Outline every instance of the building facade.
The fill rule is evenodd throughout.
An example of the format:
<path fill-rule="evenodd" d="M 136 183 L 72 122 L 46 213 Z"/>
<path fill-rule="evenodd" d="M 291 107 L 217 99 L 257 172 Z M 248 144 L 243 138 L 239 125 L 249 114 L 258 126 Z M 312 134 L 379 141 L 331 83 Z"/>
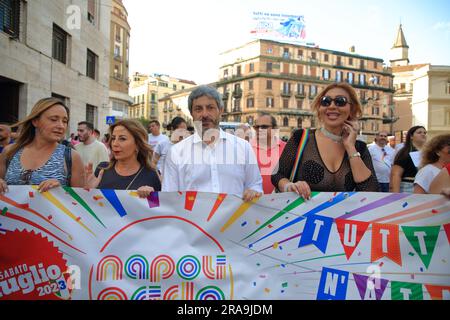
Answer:
<path fill-rule="evenodd" d="M 394 79 L 394 87 L 395 117 L 399 119 L 394 125 L 394 132 L 398 132 L 397 136 L 402 137 L 400 133 L 406 131 L 411 127 L 417 125 L 423 125 L 427 130 L 430 137 L 442 133 L 450 131 L 450 66 L 440 66 L 428 64 L 409 64 L 408 48 L 402 27 L 400 24 L 392 51 L 392 58 L 391 62 Z"/>
<path fill-rule="evenodd" d="M 131 28 L 127 20 L 128 14 L 126 9 L 121 0 L 113 0 L 113 4 L 111 14 L 111 18 L 110 59 L 110 92 L 109 90 L 110 99 L 111 115 L 119 119 L 128 118 L 128 108 L 133 103 L 133 99 L 129 95 L 129 85 L 130 81 L 128 76 L 129 72 L 130 42 L 130 36 Z"/>
<path fill-rule="evenodd" d="M 181 90 L 181 91 L 196 86 L 195 82 L 176 78 L 165 75 L 158 74 L 148 75 L 136 73 L 132 77 L 130 88 L 130 94 L 133 99 L 133 103 L 129 110 L 129 117 L 133 118 L 156 119 L 163 125 L 168 123 L 167 110 L 164 114 L 164 103 L 168 100 L 161 100 L 165 97 Z"/>
<path fill-rule="evenodd" d="M 268 112 L 276 118 L 280 128 L 280 135 L 289 137 L 292 131 L 297 128 L 306 128 L 320 126 L 310 105 L 314 98 L 324 87 L 333 82 L 347 82 L 355 88 L 363 106 L 363 117 L 361 121 L 361 137 L 370 142 L 379 130 L 389 128 L 392 117 L 393 102 L 392 97 L 393 90 L 391 69 L 383 67 L 383 59 L 361 56 L 356 54 L 283 43 L 267 40 L 257 40 L 221 54 L 222 62 L 218 81 L 216 85 L 223 96 L 225 106 L 224 121 L 246 122 L 252 125 L 259 112 Z"/>
<path fill-rule="evenodd" d="M 71 110 L 68 134 L 75 131 L 79 121 L 88 120 L 101 130 L 106 130 L 105 116 L 110 114 L 109 101 L 109 62 L 111 7 L 111 0 L 96 1 L 46 0 L 26 1 L 22 0 L 0 1 L 3 23 L 0 32 L 0 93 L 0 120 L 12 123 L 24 118 L 39 99 L 51 96 L 63 99 Z"/>
<path fill-rule="evenodd" d="M 185 119 L 190 127 L 193 123 L 191 114 L 188 107 L 188 100 L 190 93 L 196 88 L 195 86 L 187 89 L 177 91 L 164 97 L 159 100 L 159 102 L 163 107 L 163 118 L 162 122 L 161 122 L 165 132 L 167 131 L 166 128 L 173 118 L 177 117 L 181 117 Z"/>

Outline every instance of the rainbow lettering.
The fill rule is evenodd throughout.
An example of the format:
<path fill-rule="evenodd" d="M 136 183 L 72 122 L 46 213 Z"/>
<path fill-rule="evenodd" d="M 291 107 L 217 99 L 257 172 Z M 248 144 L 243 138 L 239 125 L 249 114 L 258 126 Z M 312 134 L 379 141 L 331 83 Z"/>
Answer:
<path fill-rule="evenodd" d="M 97 281 L 107 281 L 108 279 L 108 274 L 112 274 L 111 275 L 112 280 L 122 280 L 122 274 L 123 264 L 119 257 L 113 255 L 109 255 L 109 256 L 104 257 L 100 262 L 97 267 Z"/>
<path fill-rule="evenodd" d="M 111 288 L 107 288 L 100 292 L 97 298 L 99 300 L 128 300 L 128 298 L 126 294 L 122 289 L 115 287 L 109 287 Z"/>
<path fill-rule="evenodd" d="M 167 279 L 171 277 L 173 275 L 175 267 L 175 264 L 173 260 L 170 256 L 166 255 L 159 255 L 152 261 L 150 269 L 150 282 L 160 282 L 161 280 L 161 274 L 163 279 Z"/>
<path fill-rule="evenodd" d="M 125 264 L 125 272 L 128 277 L 132 279 L 148 279 L 149 275 L 149 265 L 147 259 L 141 255 L 134 255 L 129 258 L 128 259 Z"/>

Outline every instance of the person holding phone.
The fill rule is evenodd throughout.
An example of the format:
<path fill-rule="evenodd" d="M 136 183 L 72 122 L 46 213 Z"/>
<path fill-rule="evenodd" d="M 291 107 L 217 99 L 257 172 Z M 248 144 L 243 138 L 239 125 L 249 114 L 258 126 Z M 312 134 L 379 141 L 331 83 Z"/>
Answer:
<path fill-rule="evenodd" d="M 288 142 L 280 158 L 278 169 L 272 176 L 272 184 L 281 192 L 295 192 L 304 198 L 309 199 L 312 191 L 379 191 L 379 187 L 369 151 L 363 141 L 356 140 L 359 128 L 358 120 L 362 113 L 360 103 L 355 90 L 348 83 L 334 83 L 329 85 L 317 95 L 312 104 L 312 108 L 316 111 L 321 127 L 316 130 L 310 130 L 308 134 L 304 134 L 304 129 L 296 130 Z M 300 153 L 298 148 L 302 148 L 301 156 L 297 167 L 296 160 Z"/>

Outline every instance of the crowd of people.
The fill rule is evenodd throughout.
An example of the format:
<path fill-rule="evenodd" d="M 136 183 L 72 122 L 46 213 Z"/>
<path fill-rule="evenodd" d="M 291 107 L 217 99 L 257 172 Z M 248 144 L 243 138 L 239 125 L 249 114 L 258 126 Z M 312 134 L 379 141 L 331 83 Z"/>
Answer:
<path fill-rule="evenodd" d="M 224 109 L 223 101 L 218 91 L 210 86 L 198 86 L 188 97 L 188 107 L 194 122 L 194 128 L 189 128 L 186 119 L 175 117 L 167 128 L 170 133 L 169 137 L 161 133 L 161 125 L 156 119 L 150 122 L 147 129 L 138 120 L 122 119 L 111 126 L 101 139 L 101 134 L 91 123 L 84 121 L 78 123 L 77 134 L 70 134 L 70 140 L 65 139 L 70 116 L 69 109 L 57 98 L 46 98 L 37 102 L 29 115 L 14 125 L 0 124 L 0 193 L 8 192 L 8 185 L 37 185 L 40 192 L 61 186 L 126 190 L 136 190 L 140 197 L 145 198 L 155 191 L 196 191 L 234 194 L 248 201 L 273 192 L 294 192 L 305 199 L 310 199 L 312 191 L 350 191 L 436 193 L 450 194 L 450 134 L 437 135 L 427 142 L 427 131 L 422 125 L 409 128 L 403 145 L 399 145 L 384 131 L 379 132 L 371 145 L 357 139 L 362 108 L 355 90 L 348 83 L 335 83 L 328 86 L 316 96 L 312 104 L 320 125 L 318 129 L 299 129 L 294 131 L 287 142 L 280 139 L 276 119 L 270 114 L 260 113 L 252 127 L 245 125 L 234 134 L 221 130 L 219 125 Z M 15 134 L 11 128 L 18 128 Z"/>

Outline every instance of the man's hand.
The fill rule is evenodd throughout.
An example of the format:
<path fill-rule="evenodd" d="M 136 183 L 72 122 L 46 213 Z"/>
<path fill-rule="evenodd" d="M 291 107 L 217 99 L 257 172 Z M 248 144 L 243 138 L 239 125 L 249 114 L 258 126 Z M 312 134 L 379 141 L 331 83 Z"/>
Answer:
<path fill-rule="evenodd" d="M 248 189 L 246 190 L 245 190 L 243 195 L 243 199 L 245 202 L 249 202 L 256 198 L 258 198 L 262 196 L 262 193 L 249 189 Z"/>

